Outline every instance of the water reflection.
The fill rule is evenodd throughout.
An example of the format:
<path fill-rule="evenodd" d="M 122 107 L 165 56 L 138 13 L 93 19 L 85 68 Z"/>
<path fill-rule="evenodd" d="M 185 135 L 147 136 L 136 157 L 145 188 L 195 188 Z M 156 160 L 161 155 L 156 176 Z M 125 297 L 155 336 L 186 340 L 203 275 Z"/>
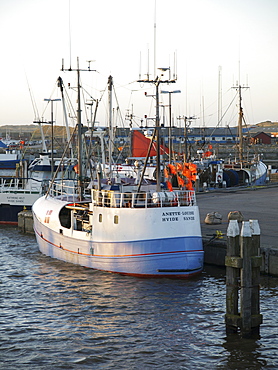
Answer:
<path fill-rule="evenodd" d="M 251 338 L 243 338 L 237 334 L 231 334 L 226 337 L 223 346 L 228 352 L 228 356 L 219 366 L 220 369 L 240 369 L 238 368 L 247 369 L 264 369 L 267 364 L 267 361 L 261 358 L 261 351 L 262 343 L 258 340 Z"/>
<path fill-rule="evenodd" d="M 0 356 L 5 368 L 68 369 L 111 369 L 115 368 L 128 369 L 192 369 L 253 369 L 278 368 L 276 349 L 278 347 L 276 313 L 276 302 L 278 294 L 278 279 L 261 277 L 261 311 L 263 318 L 260 339 L 244 339 L 237 335 L 226 336 L 225 327 L 225 269 L 207 266 L 201 275 L 190 280 L 148 279 L 140 279 L 95 271 L 66 263 L 46 257 L 39 252 L 34 238 L 18 234 L 16 229 L 0 228 L 1 243 L 0 268 L 1 293 L 0 297 L 1 315 L 0 322 L 2 335 L 0 341 Z"/>

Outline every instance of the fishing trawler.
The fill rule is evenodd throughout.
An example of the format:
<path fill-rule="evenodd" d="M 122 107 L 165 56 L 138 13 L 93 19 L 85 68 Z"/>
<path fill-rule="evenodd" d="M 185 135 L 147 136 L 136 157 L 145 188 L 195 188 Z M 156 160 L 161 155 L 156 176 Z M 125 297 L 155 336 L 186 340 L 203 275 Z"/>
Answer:
<path fill-rule="evenodd" d="M 160 170 L 156 172 L 157 180 L 155 184 L 145 184 L 143 172 L 139 183 L 133 184 L 120 178 L 116 179 L 111 178 L 102 185 L 99 172 L 96 187 L 93 180 L 85 188 L 81 164 L 78 168 L 79 177 L 77 183 L 53 180 L 48 192 L 45 196 L 39 198 L 33 205 L 34 230 L 40 251 L 46 255 L 54 258 L 94 269 L 110 272 L 143 277 L 159 277 L 186 278 L 202 272 L 204 255 L 202 241 L 199 213 L 194 190 L 189 190 L 185 187 L 169 190 L 164 189 L 161 185 Z M 81 126 L 80 101 L 78 98 L 77 117 L 77 127 Z M 159 117 L 157 113 L 156 120 L 156 139 L 159 143 Z M 108 90 L 111 94 L 113 83 L 111 75 L 108 80 Z M 157 168 L 160 169 L 160 150 L 157 150 Z M 155 81 L 157 94 L 161 81 L 158 77 Z M 80 88 L 79 75 L 81 70 L 77 67 L 78 90 Z M 112 95 L 109 96 L 110 111 L 112 112 Z M 80 139 L 78 152 L 82 154 Z M 79 157 L 79 164 L 83 163 Z"/>
<path fill-rule="evenodd" d="M 267 166 L 260 159 L 258 155 L 251 159 L 244 157 L 243 134 L 243 126 L 244 116 L 242 104 L 242 87 L 240 84 L 234 88 L 236 88 L 238 92 L 239 105 L 238 122 L 238 158 L 235 158 L 235 160 L 231 160 L 227 163 L 224 163 L 223 168 L 226 181 L 229 186 L 242 185 L 249 185 L 253 186 L 264 185 L 266 181 L 267 173 Z"/>
<path fill-rule="evenodd" d="M 47 192 L 49 182 L 57 169 L 57 178 L 62 174 L 63 178 L 71 179 L 76 176 L 73 169 L 76 162 L 74 158 L 55 158 L 53 149 L 47 152 L 46 142 L 40 121 L 36 121 L 40 126 L 42 141 L 42 150 L 37 158 L 32 160 L 26 159 L 21 151 L 14 150 L 8 151 L 4 154 L 0 155 L 1 168 L 0 187 L 0 224 L 18 225 L 18 213 L 24 210 L 30 210 L 35 201 Z"/>
<path fill-rule="evenodd" d="M 43 172 L 45 175 L 45 166 L 42 167 L 42 171 L 40 171 L 38 176 L 38 171 L 33 171 L 29 172 L 29 166 L 31 166 L 33 162 L 32 160 L 31 165 L 29 159 L 25 158 L 21 146 L 20 150 L 19 148 L 6 149 L 6 153 L 0 154 L 0 174 L 1 172 L 0 181 L 0 224 L 6 224 L 17 225 L 18 221 L 18 213 L 24 209 L 31 209 L 32 204 L 43 194 L 43 189 L 45 184 L 43 181 Z M 48 179 L 50 178 L 50 173 Z"/>
<path fill-rule="evenodd" d="M 0 177 L 0 224 L 18 225 L 18 213 L 24 210 L 31 210 L 32 206 L 37 199 L 46 193 L 52 174 L 51 167 L 51 159 L 49 153 L 41 153 L 38 158 L 36 158 L 28 165 L 28 161 L 21 162 L 18 170 L 22 173 L 18 176 Z M 74 177 L 74 173 L 73 166 L 68 158 L 63 159 L 63 165 L 67 170 L 67 175 L 63 174 L 64 178 Z M 54 159 L 54 169 L 57 169 L 61 164 L 61 158 Z"/>
<path fill-rule="evenodd" d="M 260 186 L 266 184 L 267 174 L 267 165 L 260 159 L 260 155 L 256 154 L 253 158 L 249 158 L 248 153 L 244 153 L 244 149 L 243 126 L 244 116 L 242 104 L 242 87 L 240 84 L 234 88 L 236 88 L 238 93 L 238 104 L 239 108 L 238 117 L 238 125 L 237 129 L 238 133 L 238 142 L 236 146 L 236 150 L 235 157 L 225 161 L 221 159 L 216 159 L 211 150 L 212 146 L 208 150 L 203 153 L 204 157 L 198 164 L 199 168 L 203 168 L 200 174 L 200 182 L 209 185 L 213 187 L 218 186 L 224 187 L 247 186 Z"/>

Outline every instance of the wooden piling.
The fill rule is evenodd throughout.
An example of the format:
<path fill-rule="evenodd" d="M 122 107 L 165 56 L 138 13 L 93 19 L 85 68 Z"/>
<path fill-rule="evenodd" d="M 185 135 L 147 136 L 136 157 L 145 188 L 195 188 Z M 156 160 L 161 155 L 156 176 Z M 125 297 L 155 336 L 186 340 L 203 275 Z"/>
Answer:
<path fill-rule="evenodd" d="M 235 332 L 240 328 L 242 335 L 246 336 L 259 333 L 259 327 L 262 322 L 262 315 L 260 314 L 259 293 L 260 268 L 261 258 L 259 255 L 260 239 L 260 232 L 259 225 L 257 220 L 247 221 L 243 221 L 240 235 L 237 221 L 231 220 L 228 227 L 227 234 L 228 243 L 227 244 L 227 254 L 225 262 L 226 266 L 226 311 L 225 320 L 227 333 Z M 240 313 L 238 309 L 238 291 L 240 288 Z"/>
<path fill-rule="evenodd" d="M 227 252 L 225 260 L 226 268 L 226 316 L 225 314 L 226 329 L 227 333 L 232 333 L 237 331 L 239 321 L 238 302 L 238 288 L 240 272 L 239 268 L 241 265 L 240 257 L 239 236 L 239 228 L 237 220 L 230 220 L 227 231 Z"/>
<path fill-rule="evenodd" d="M 262 258 L 260 254 L 260 229 L 259 225 L 258 220 L 250 220 L 250 225 L 252 232 L 252 252 L 251 250 L 252 256 L 252 292 L 251 296 L 252 304 L 251 303 L 252 311 L 251 313 L 252 317 L 252 326 L 251 331 L 255 334 L 259 334 L 259 329 L 262 322 L 262 316 L 260 313 L 260 269 L 262 262 Z"/>
<path fill-rule="evenodd" d="M 243 264 L 242 263 L 241 276 L 241 290 L 240 294 L 241 310 L 241 328 L 244 335 L 251 332 L 251 317 L 252 313 L 251 309 L 252 283 L 252 268 L 251 264 L 252 250 L 252 233 L 251 228 L 249 222 L 243 221 L 242 226 L 240 237 L 240 252 Z"/>
<path fill-rule="evenodd" d="M 32 234 L 34 234 L 33 224 L 33 220 L 32 211 L 30 210 L 24 210 L 18 213 L 18 228 L 20 232 L 27 234 L 27 233 Z"/>

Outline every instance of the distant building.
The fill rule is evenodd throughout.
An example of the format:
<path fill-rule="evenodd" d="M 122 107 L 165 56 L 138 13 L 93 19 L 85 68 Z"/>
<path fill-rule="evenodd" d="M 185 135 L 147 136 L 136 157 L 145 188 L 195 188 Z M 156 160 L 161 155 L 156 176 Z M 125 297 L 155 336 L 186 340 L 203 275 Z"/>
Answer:
<path fill-rule="evenodd" d="M 260 132 L 251 136 L 251 142 L 255 144 L 271 144 L 272 142 L 272 140 L 271 135 L 268 134 L 264 132 Z"/>
<path fill-rule="evenodd" d="M 278 140 L 278 125 L 274 125 L 272 126 L 264 126 L 266 127 L 258 126 L 252 127 L 249 132 L 250 132 L 251 137 L 255 137 L 256 135 L 260 135 L 259 139 L 264 139 L 260 141 L 263 144 L 272 144 L 277 142 Z M 268 135 L 271 139 L 271 140 L 269 143 L 269 138 L 263 135 Z"/>
<path fill-rule="evenodd" d="M 183 144 L 185 141 L 185 136 L 187 136 L 187 142 L 191 144 L 203 144 L 207 143 L 216 144 L 228 144 L 226 143 L 234 144 L 238 142 L 238 138 L 237 127 L 194 127 L 187 127 L 186 131 L 184 127 L 176 127 L 175 126 L 171 128 L 171 134 L 172 140 L 174 144 Z M 115 136 L 115 142 L 121 142 L 122 140 L 126 141 L 128 137 L 130 137 L 130 128 L 117 128 Z M 166 144 L 168 144 L 169 138 L 169 127 L 161 127 L 161 136 Z M 149 137 L 151 136 L 154 129 L 153 127 L 142 127 L 138 128 L 135 128 L 135 130 L 139 130 Z M 244 133 L 244 137 L 248 134 Z"/>
<path fill-rule="evenodd" d="M 237 128 L 235 127 L 230 128 L 228 127 L 223 128 L 217 127 L 218 128 L 212 127 L 203 127 L 199 128 L 189 128 L 187 133 L 188 141 L 193 144 L 194 143 L 207 143 L 205 142 L 213 143 L 217 143 L 221 144 L 228 143 L 236 143 L 237 141 Z"/>

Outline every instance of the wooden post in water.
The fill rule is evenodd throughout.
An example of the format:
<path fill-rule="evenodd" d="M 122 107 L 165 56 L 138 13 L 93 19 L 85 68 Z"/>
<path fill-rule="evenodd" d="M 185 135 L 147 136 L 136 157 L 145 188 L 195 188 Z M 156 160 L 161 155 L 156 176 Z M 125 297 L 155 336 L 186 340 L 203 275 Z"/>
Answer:
<path fill-rule="evenodd" d="M 246 334 L 251 332 L 251 318 L 252 310 L 251 306 L 252 288 L 252 259 L 251 261 L 252 253 L 252 231 L 249 222 L 243 221 L 242 226 L 240 237 L 240 252 L 243 264 L 241 271 L 241 290 L 240 294 L 241 308 L 241 328 L 243 333 Z"/>
<path fill-rule="evenodd" d="M 251 304 L 252 310 L 251 314 L 252 316 L 252 329 L 251 327 L 252 334 L 259 334 L 260 329 L 260 325 L 262 322 L 262 316 L 260 313 L 260 269 L 262 262 L 262 258 L 260 255 L 260 229 L 259 225 L 258 220 L 250 220 L 250 225 L 252 232 L 252 274 L 252 295 L 251 293 L 252 306 Z"/>
<path fill-rule="evenodd" d="M 236 332 L 239 325 L 238 298 L 239 283 L 239 279 L 240 273 L 239 267 L 241 267 L 240 253 L 239 238 L 239 228 L 237 220 L 230 220 L 227 231 L 227 253 L 225 261 L 226 267 L 226 313 L 225 317 L 226 327 L 226 333 L 232 333 Z"/>
<path fill-rule="evenodd" d="M 260 314 L 259 295 L 259 286 L 261 258 L 259 255 L 260 237 L 260 228 L 257 220 L 247 221 L 243 221 L 240 236 L 239 235 L 237 221 L 231 220 L 228 227 L 227 234 L 228 239 L 227 248 L 227 254 L 225 263 L 227 268 L 226 293 L 226 313 L 225 320 L 227 333 L 236 332 L 239 327 L 243 336 L 248 336 L 252 334 L 259 334 L 259 327 L 262 322 L 262 315 Z M 238 283 L 240 283 L 240 312 L 238 312 Z"/>

